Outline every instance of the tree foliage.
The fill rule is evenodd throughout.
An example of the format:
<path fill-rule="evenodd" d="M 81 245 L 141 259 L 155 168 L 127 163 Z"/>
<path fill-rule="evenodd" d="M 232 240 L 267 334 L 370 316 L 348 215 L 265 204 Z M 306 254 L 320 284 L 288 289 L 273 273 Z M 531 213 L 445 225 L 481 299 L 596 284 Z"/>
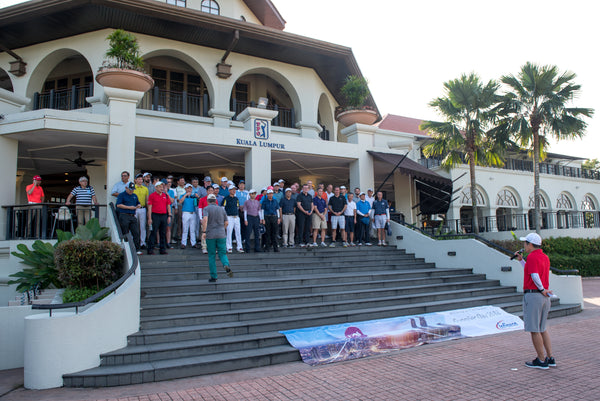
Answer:
<path fill-rule="evenodd" d="M 132 34 L 121 29 L 116 29 L 105 39 L 109 40 L 109 49 L 106 53 L 106 56 L 114 62 L 109 62 L 108 67 L 139 70 L 143 70 L 144 62 L 140 54 L 140 49 L 136 37 Z"/>

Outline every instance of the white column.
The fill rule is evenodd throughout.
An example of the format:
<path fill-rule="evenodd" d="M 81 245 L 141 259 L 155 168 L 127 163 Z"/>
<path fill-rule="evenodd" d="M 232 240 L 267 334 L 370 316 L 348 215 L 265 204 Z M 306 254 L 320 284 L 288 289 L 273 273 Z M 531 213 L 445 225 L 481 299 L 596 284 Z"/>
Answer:
<path fill-rule="evenodd" d="M 393 180 L 394 192 L 396 211 L 404 214 L 406 222 L 412 224 L 416 223 L 416 209 L 412 209 L 412 206 L 417 203 L 414 185 L 414 182 L 411 177 L 403 174 L 396 170 L 394 173 Z"/>
<path fill-rule="evenodd" d="M 136 106 L 145 93 L 141 92 L 108 87 L 104 87 L 104 98 L 109 110 L 109 131 L 107 149 L 106 186 L 105 195 L 105 199 L 110 199 L 108 192 L 117 181 L 120 180 L 120 173 L 125 170 L 133 174 L 135 161 L 136 112 Z"/>
<path fill-rule="evenodd" d="M 246 189 L 256 189 L 260 194 L 260 190 L 263 186 L 265 187 L 271 184 L 271 153 L 270 149 L 262 147 L 252 147 L 245 153 L 245 173 Z"/>
<path fill-rule="evenodd" d="M 17 184 L 10 179 L 16 179 L 17 169 L 18 141 L 1 136 L 0 137 L 0 169 L 3 173 L 4 177 L 8 177 L 9 184 L 0 193 L 0 205 L 11 205 L 15 204 Z M 5 239 L 6 231 L 6 210 L 2 209 L 0 212 L 0 238 Z"/>
<path fill-rule="evenodd" d="M 354 124 L 341 130 L 341 134 L 347 137 L 348 143 L 353 143 L 358 145 L 365 152 L 360 152 L 358 159 L 350 163 L 350 188 L 358 187 L 365 192 L 369 187 L 374 189 L 374 169 L 372 156 L 366 150 L 373 148 L 374 142 L 374 134 L 378 128 L 373 126 L 358 124 Z"/>

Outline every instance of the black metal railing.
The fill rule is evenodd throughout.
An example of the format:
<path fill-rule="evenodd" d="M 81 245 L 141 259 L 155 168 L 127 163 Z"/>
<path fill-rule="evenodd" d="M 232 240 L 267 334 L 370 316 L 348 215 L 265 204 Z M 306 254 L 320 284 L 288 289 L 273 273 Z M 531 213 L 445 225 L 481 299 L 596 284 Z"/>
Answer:
<path fill-rule="evenodd" d="M 545 163 L 541 162 L 540 165 L 540 173 L 544 174 L 589 179 L 600 180 L 600 172 L 576 167 L 564 166 L 555 164 Z M 510 170 L 519 171 L 533 172 L 533 161 L 527 160 L 507 158 L 503 167 L 501 168 Z M 432 168 L 439 167 L 441 163 L 441 158 L 421 158 L 419 161 L 420 164 L 428 168 Z"/>
<path fill-rule="evenodd" d="M 35 92 L 33 99 L 33 110 L 46 109 L 72 110 L 90 107 L 90 105 L 86 100 L 86 98 L 93 95 L 93 83 L 82 86 L 73 86 L 69 88 L 57 90 L 52 90 L 44 92 Z"/>
<path fill-rule="evenodd" d="M 74 232 L 78 224 L 77 213 L 77 206 L 73 205 L 67 206 L 63 204 L 49 203 L 44 203 L 40 204 L 33 204 L 11 205 L 2 206 L 6 211 L 6 229 L 5 236 L 6 240 L 22 239 L 23 240 L 34 240 L 39 239 L 43 240 L 56 239 L 56 230 L 69 231 Z M 101 211 L 107 205 L 92 205 L 90 210 L 80 211 L 80 213 L 85 213 L 86 220 L 93 217 L 97 218 L 101 221 Z"/>
<path fill-rule="evenodd" d="M 399 219 L 393 219 L 395 222 L 431 238 L 436 240 L 463 239 L 475 239 L 496 250 L 508 256 L 513 256 L 514 252 L 502 247 L 491 241 L 483 237 L 471 233 L 469 234 L 447 234 L 443 235 L 435 234 L 429 229 L 425 230 Z M 550 267 L 551 271 L 556 274 L 579 274 L 579 270 L 575 269 L 567 270 Z"/>
<path fill-rule="evenodd" d="M 586 211 L 550 212 L 542 211 L 541 222 L 541 229 L 559 229 L 600 228 L 600 211 Z M 533 220 L 529 214 L 514 214 L 497 216 L 479 217 L 479 232 L 487 232 L 529 230 L 535 229 Z M 423 228 L 443 233 L 464 233 L 468 234 L 473 232 L 474 222 L 472 218 L 464 218 L 462 219 L 449 219 L 442 222 L 430 222 Z"/>
<path fill-rule="evenodd" d="M 83 307 L 91 303 L 101 299 L 109 293 L 114 292 L 131 276 L 135 274 L 139 263 L 135 247 L 133 238 L 130 232 L 124 236 L 123 235 L 117 218 L 114 204 L 111 202 L 108 208 L 109 214 L 117 228 L 118 234 L 121 241 L 126 241 L 128 247 L 129 247 L 131 258 L 128 270 L 120 278 L 110 285 L 92 296 L 82 301 L 60 304 L 33 304 L 31 309 L 49 310 L 50 317 L 53 309 L 64 309 L 75 308 L 76 314 L 79 312 L 79 308 Z"/>
<path fill-rule="evenodd" d="M 268 105 L 266 108 L 270 110 L 278 111 L 278 115 L 273 119 L 272 124 L 273 126 L 277 126 L 291 128 L 295 128 L 295 117 L 294 108 L 289 108 L 281 107 L 277 105 Z M 250 102 L 246 102 L 238 101 L 235 99 L 231 99 L 231 107 L 235 114 L 232 118 L 235 119 L 242 111 L 248 107 L 257 107 L 254 101 Z"/>
<path fill-rule="evenodd" d="M 156 85 L 152 90 L 147 92 L 143 97 L 138 108 L 142 109 L 160 111 L 181 114 L 199 116 L 208 116 L 209 104 L 209 97 L 207 93 L 201 95 L 190 93 L 186 91 L 176 91 L 159 89 Z"/>

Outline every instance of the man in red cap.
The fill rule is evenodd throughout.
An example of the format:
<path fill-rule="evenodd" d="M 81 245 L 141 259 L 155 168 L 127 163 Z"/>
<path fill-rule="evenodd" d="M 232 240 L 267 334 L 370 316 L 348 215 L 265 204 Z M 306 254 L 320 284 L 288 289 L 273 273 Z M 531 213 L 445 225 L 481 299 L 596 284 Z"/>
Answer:
<path fill-rule="evenodd" d="M 29 204 L 36 204 L 43 203 L 45 197 L 44 192 L 41 186 L 41 182 L 42 180 L 41 176 L 37 175 L 33 177 L 33 183 L 26 187 L 27 198 Z"/>
<path fill-rule="evenodd" d="M 41 176 L 37 175 L 33 177 L 33 183 L 26 187 L 27 200 L 30 205 L 40 204 L 44 202 L 45 196 L 44 192 L 41 186 Z M 37 237 L 39 236 L 39 222 L 41 222 L 41 213 L 42 211 L 41 206 L 31 206 L 29 209 L 28 218 L 30 225 L 30 235 Z"/>

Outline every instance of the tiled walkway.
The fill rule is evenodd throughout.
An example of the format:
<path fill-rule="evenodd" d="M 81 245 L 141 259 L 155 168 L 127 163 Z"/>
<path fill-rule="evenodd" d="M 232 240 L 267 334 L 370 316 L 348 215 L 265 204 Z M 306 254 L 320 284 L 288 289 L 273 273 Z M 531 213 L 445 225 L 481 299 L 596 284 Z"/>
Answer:
<path fill-rule="evenodd" d="M 525 367 L 524 362 L 535 357 L 528 333 L 518 332 L 433 344 L 380 356 L 315 367 L 310 367 L 300 362 L 175 381 L 102 389 L 58 389 L 39 391 L 17 389 L 2 397 L 2 401 L 25 400 L 129 400 L 133 401 L 164 400 L 440 400 L 517 400 L 521 399 L 546 400 L 600 400 L 600 279 L 584 279 L 584 292 L 586 300 L 584 313 L 550 320 L 550 331 L 558 367 L 544 371 Z"/>

